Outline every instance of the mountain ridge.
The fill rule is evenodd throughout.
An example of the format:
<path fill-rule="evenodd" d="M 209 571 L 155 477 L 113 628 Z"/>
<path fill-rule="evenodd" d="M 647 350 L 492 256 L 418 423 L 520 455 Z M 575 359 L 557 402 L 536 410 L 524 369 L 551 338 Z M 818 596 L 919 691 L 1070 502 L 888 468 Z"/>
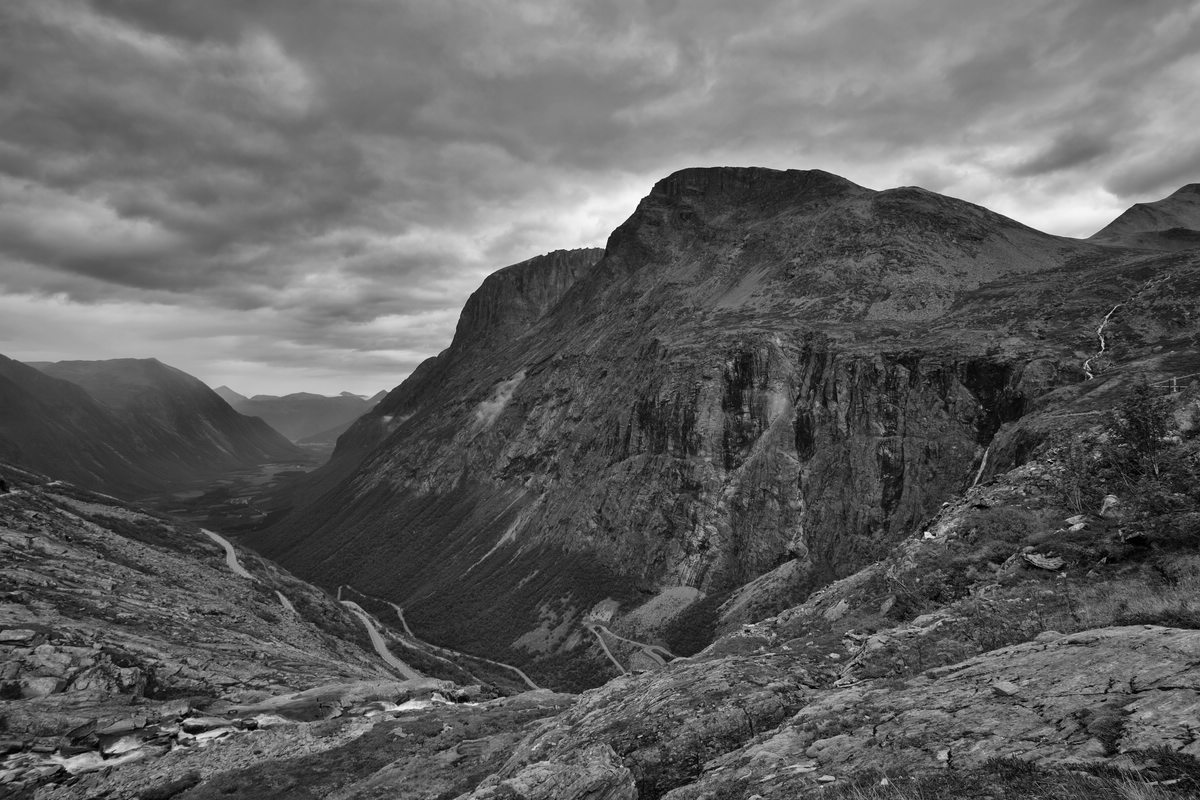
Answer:
<path fill-rule="evenodd" d="M 1200 182 L 1185 185 L 1166 197 L 1152 202 L 1136 203 L 1099 231 L 1091 236 L 1091 240 L 1151 249 L 1170 250 L 1188 249 L 1200 245 Z"/>
<path fill-rule="evenodd" d="M 1132 358 L 1156 337 L 1188 331 L 1184 316 L 1153 328 L 1150 304 L 1173 302 L 1153 277 L 1195 281 L 1193 263 L 1168 254 L 1135 256 L 1100 243 L 1051 236 L 970 203 L 911 188 L 874 192 L 825 173 L 721 168 L 682 171 L 659 182 L 611 237 L 599 262 L 578 274 L 532 324 L 522 315 L 519 337 L 463 338 L 421 367 L 341 439 L 331 465 L 309 482 L 313 499 L 256 537 L 254 546 L 305 574 L 358 575 L 370 591 L 407 606 L 419 630 L 422 616 L 448 641 L 530 665 L 576 655 L 600 669 L 605 657 L 577 634 L 580 618 L 609 602 L 623 614 L 681 587 L 698 590 L 714 625 L 717 605 L 749 581 L 791 563 L 783 594 L 759 609 L 777 607 L 853 570 L 908 533 L 977 474 L 1007 468 L 1040 434 L 1011 432 L 1018 420 L 1057 389 L 1085 380 L 1084 361 L 1097 350 L 1096 323 L 1117 303 L 1124 309 L 1103 359 Z M 481 600 L 473 604 L 460 594 L 464 574 Z M 650 632 L 671 646 L 669 619 Z M 483 621 L 499 613 L 512 620 L 506 629 Z"/>
<path fill-rule="evenodd" d="M 348 427 L 359 417 L 372 409 L 387 393 L 381 392 L 369 398 L 345 391 L 332 397 L 309 392 L 297 392 L 281 396 L 261 394 L 246 397 L 228 389 L 226 400 L 240 413 L 260 418 L 294 442 L 301 442 L 312 438 L 327 439 L 333 430 Z"/>
<path fill-rule="evenodd" d="M 196 378 L 153 359 L 120 359 L 104 361 L 39 362 L 37 369 L 6 358 L 0 363 L 13 403 L 4 417 L 7 458 L 53 475 L 125 496 L 144 496 L 264 462 L 297 458 L 303 454 L 263 422 L 237 413 L 214 392 Z"/>

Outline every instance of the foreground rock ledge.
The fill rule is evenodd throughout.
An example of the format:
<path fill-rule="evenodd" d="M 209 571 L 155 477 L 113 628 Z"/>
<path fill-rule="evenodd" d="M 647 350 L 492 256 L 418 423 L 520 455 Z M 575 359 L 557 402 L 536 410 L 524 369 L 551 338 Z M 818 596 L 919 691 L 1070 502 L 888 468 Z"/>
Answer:
<path fill-rule="evenodd" d="M 463 799 L 520 796 L 524 798 L 699 798 L 713 796 L 795 797 L 800 790 L 870 769 L 902 768 L 914 771 L 975 767 L 994 757 L 1016 757 L 1044 764 L 1106 760 L 1159 745 L 1200 757 L 1193 729 L 1200 707 L 1200 631 L 1134 626 L 1093 630 L 1065 636 L 1048 633 L 1031 642 L 990 652 L 908 681 L 866 681 L 850 687 L 822 689 L 788 657 L 765 654 L 675 665 L 658 673 L 618 680 L 584 695 L 572 710 L 551 720 L 524 741 L 504 768 Z"/>

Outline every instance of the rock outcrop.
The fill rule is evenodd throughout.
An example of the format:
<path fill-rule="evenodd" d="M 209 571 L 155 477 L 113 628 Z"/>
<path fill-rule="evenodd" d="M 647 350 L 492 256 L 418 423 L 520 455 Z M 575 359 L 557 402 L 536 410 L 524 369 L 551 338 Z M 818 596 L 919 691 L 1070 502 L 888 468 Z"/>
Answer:
<path fill-rule="evenodd" d="M 468 796 L 474 800 L 518 796 L 531 800 L 594 797 L 628 798 L 800 797 L 824 784 L 872 773 L 971 770 L 997 758 L 1014 758 L 1041 765 L 1104 763 L 1117 754 L 1143 754 L 1158 748 L 1199 756 L 1192 723 L 1200 701 L 1200 632 L 1145 626 L 1097 629 L 1071 635 L 1048 633 L 1029 643 L 1001 649 L 906 681 L 864 681 L 842 689 L 818 685 L 821 675 L 798 668 L 795 657 L 784 653 L 725 657 L 671 666 L 653 675 L 618 679 L 583 696 L 573 708 L 547 722 L 523 741 L 504 767 Z"/>
<path fill-rule="evenodd" d="M 868 682 L 824 694 L 776 729 L 744 747 L 707 763 L 698 782 L 665 795 L 675 800 L 752 791 L 766 798 L 793 797 L 818 785 L 821 775 L 846 776 L 898 768 L 909 771 L 974 768 L 1001 757 L 1045 764 L 1103 762 L 1115 754 L 1159 748 L 1200 756 L 1190 721 L 1200 706 L 1200 633 L 1146 626 L 1094 630 L 1070 635 L 1045 634 L 1036 641 L 994 651 L 962 663 L 932 671 L 901 686 Z"/>

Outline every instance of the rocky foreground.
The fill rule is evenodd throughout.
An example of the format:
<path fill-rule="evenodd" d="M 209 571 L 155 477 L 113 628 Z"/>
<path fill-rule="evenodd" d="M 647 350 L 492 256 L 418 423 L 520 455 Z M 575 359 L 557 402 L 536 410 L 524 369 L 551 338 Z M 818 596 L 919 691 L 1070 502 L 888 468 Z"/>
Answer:
<path fill-rule="evenodd" d="M 6 468 L 13 491 L 0 495 L 0 797 L 72 798 L 173 796 L 190 789 L 205 791 L 219 775 L 228 788 L 241 770 L 252 769 L 252 777 L 243 781 L 247 797 L 286 796 L 294 770 L 282 769 L 279 786 L 267 791 L 261 782 L 263 763 L 287 764 L 299 758 L 318 765 L 321 754 L 356 743 L 383 767 L 378 736 L 401 745 L 396 758 L 407 752 L 402 726 L 376 725 L 400 717 L 428 733 L 428 709 L 447 708 L 437 718 L 460 715 L 463 740 L 491 727 L 517 738 L 521 721 L 559 710 L 568 698 L 544 691 L 510 704 L 490 690 L 422 676 L 403 681 L 372 649 L 362 624 L 343 604 L 260 559 L 236 550 L 232 566 L 219 543 L 200 531 L 56 481 Z M 395 791 L 396 782 L 384 776 L 373 781 L 382 791 Z M 369 773 L 353 769 L 338 784 L 367 778 Z M 496 760 L 497 753 L 476 748 L 471 758 Z M 470 788 L 461 775 L 445 785 Z"/>

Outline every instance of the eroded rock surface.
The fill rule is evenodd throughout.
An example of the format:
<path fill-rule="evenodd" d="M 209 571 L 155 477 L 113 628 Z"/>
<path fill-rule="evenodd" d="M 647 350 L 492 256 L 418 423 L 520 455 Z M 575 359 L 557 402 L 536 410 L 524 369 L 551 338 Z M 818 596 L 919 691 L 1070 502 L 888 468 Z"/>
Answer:
<path fill-rule="evenodd" d="M 1066 636 L 1044 635 L 1041 640 L 998 650 L 901 684 L 874 681 L 823 693 L 777 729 L 738 750 L 706 763 L 702 779 L 667 796 L 679 800 L 752 790 L 764 797 L 791 797 L 818 784 L 819 775 L 849 776 L 871 769 L 901 768 L 907 770 L 970 768 L 996 757 L 1013 757 L 1041 763 L 1100 761 L 1120 753 L 1163 747 L 1200 756 L 1193 723 L 1200 704 L 1200 632 L 1139 626 L 1088 631 Z"/>
<path fill-rule="evenodd" d="M 368 719 L 370 701 L 380 701 L 388 711 L 439 692 L 443 698 L 478 699 L 482 691 L 467 692 L 441 680 L 402 681 L 372 652 L 360 625 L 336 600 L 249 553 L 240 553 L 245 575 L 230 570 L 223 550 L 201 532 L 59 482 L 40 479 L 0 498 L 0 740 L 0 782 L 10 788 L 59 783 L 129 765 L 122 779 L 105 786 L 147 785 L 153 779 L 180 781 L 192 769 L 203 779 L 230 766 L 207 751 L 208 745 L 282 727 L 298 742 L 320 721 L 346 717 Z M 148 768 L 142 763 L 201 748 L 205 755 L 173 757 L 178 768 Z M 60 795 L 43 788 L 38 796 L 95 797 L 80 788 Z M 335 746 L 322 735 L 314 748 Z M 356 728 L 351 724 L 337 728 L 345 737 Z M 240 758 L 248 764 L 258 760 L 247 751 Z"/>
<path fill-rule="evenodd" d="M 520 745 L 503 769 L 476 792 L 476 798 L 501 797 L 504 786 L 532 798 L 571 796 L 555 794 L 568 784 L 581 797 L 590 797 L 583 788 L 600 796 L 619 797 L 632 786 L 640 797 L 654 797 L 696 775 L 704 762 L 732 749 L 758 733 L 776 726 L 812 698 L 818 679 L 789 655 L 763 655 L 748 657 L 731 657 L 695 662 L 676 662 L 664 669 L 643 675 L 614 679 L 602 687 L 585 693 L 570 710 L 550 721 Z"/>

